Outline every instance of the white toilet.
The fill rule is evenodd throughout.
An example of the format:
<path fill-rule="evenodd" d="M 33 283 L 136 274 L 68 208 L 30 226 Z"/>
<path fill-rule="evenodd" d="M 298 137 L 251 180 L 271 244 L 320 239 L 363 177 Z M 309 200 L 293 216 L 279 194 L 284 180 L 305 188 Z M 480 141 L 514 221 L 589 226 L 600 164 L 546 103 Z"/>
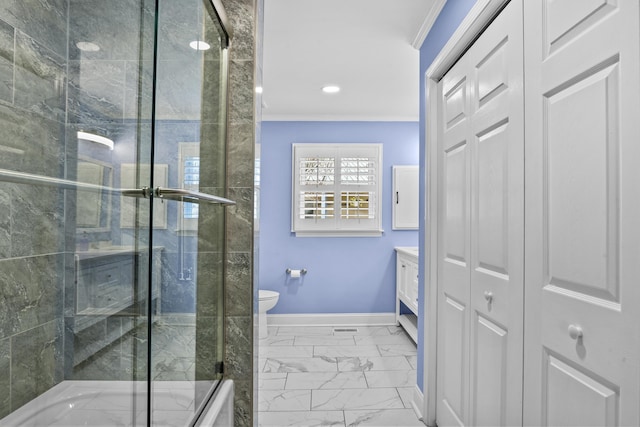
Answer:
<path fill-rule="evenodd" d="M 279 293 L 275 291 L 267 290 L 259 290 L 259 330 L 260 338 L 266 338 L 268 334 L 267 325 L 266 312 L 272 309 L 277 304 L 279 297 Z"/>

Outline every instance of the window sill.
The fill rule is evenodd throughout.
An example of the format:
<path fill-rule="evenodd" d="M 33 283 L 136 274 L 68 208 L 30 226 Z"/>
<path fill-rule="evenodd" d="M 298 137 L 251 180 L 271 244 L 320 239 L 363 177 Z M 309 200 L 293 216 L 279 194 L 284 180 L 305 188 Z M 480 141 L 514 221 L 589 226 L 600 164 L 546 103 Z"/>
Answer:
<path fill-rule="evenodd" d="M 341 230 L 323 231 L 315 230 L 303 231 L 297 230 L 299 231 L 292 230 L 292 233 L 297 237 L 380 237 L 384 234 L 384 230 Z"/>

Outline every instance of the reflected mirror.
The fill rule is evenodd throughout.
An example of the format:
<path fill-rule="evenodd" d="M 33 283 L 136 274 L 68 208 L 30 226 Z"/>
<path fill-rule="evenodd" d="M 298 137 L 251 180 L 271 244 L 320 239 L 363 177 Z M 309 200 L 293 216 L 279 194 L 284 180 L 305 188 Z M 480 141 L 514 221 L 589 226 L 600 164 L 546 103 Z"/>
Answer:
<path fill-rule="evenodd" d="M 110 192 L 106 191 L 88 191 L 78 190 L 77 195 L 76 218 L 76 227 L 81 230 L 88 231 L 108 231 L 110 223 L 111 210 L 110 209 Z M 111 187 L 113 170 L 111 165 L 92 159 L 86 158 L 82 158 L 78 160 L 77 171 L 77 181 L 84 183 L 106 187 Z"/>

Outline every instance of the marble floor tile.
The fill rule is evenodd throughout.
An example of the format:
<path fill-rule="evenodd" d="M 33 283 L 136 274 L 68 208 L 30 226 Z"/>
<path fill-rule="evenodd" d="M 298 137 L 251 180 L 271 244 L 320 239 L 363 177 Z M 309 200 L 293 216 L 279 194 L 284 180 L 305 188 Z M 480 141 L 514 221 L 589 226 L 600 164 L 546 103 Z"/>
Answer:
<path fill-rule="evenodd" d="M 412 369 L 417 369 L 417 355 L 411 355 L 409 356 L 405 356 Z"/>
<path fill-rule="evenodd" d="M 347 410 L 351 409 L 355 410 L 376 409 L 393 409 L 404 408 L 404 404 L 401 400 L 397 391 L 395 388 L 382 388 L 378 389 L 356 389 L 334 390 L 311 390 L 311 406 L 312 410 Z"/>
<path fill-rule="evenodd" d="M 259 390 L 284 390 L 287 378 L 287 373 L 263 373 L 265 372 L 259 374 L 259 384 L 258 386 Z"/>
<path fill-rule="evenodd" d="M 416 384 L 417 379 L 416 372 L 412 370 L 410 371 L 370 371 L 364 373 L 369 387 L 373 388 L 402 387 L 409 387 Z"/>
<path fill-rule="evenodd" d="M 260 411 L 309 411 L 311 407 L 311 390 L 262 390 L 259 394 L 258 409 Z"/>
<path fill-rule="evenodd" d="M 306 358 L 268 358 L 264 366 L 263 371 L 268 373 L 283 372 L 337 372 L 337 364 L 334 359 L 322 357 L 310 357 Z"/>
<path fill-rule="evenodd" d="M 391 330 L 386 326 L 360 326 L 356 327 L 338 327 L 334 329 L 334 335 L 363 335 L 367 336 L 378 335 L 389 335 Z"/>
<path fill-rule="evenodd" d="M 377 345 L 364 346 L 366 345 L 357 346 L 353 345 L 354 346 L 314 346 L 313 352 L 315 357 L 321 356 L 337 358 L 342 357 L 354 357 L 365 356 L 369 357 L 374 356 L 380 356 L 381 354 Z"/>
<path fill-rule="evenodd" d="M 354 337 L 356 345 L 401 345 L 414 344 L 409 337 L 405 335 L 396 334 L 390 335 L 359 336 Z"/>
<path fill-rule="evenodd" d="M 400 326 L 387 326 L 387 328 L 390 334 L 393 335 L 402 335 L 406 336 L 407 334 L 404 328 Z M 407 338 L 410 340 L 410 339 L 408 336 Z"/>
<path fill-rule="evenodd" d="M 416 381 L 417 350 L 415 345 L 400 326 L 391 325 L 387 326 L 344 327 L 316 326 L 307 327 L 287 326 L 269 327 L 269 337 L 259 341 L 259 354 L 258 427 L 281 426 L 378 426 L 382 427 L 423 426 L 413 411 L 412 402 Z"/>
<path fill-rule="evenodd" d="M 278 328 L 277 335 L 295 335 L 299 336 L 318 335 L 325 335 L 329 336 L 333 335 L 333 327 L 329 326 L 280 326 Z"/>
<path fill-rule="evenodd" d="M 296 427 L 302 426 L 307 427 L 318 427 L 331 426 L 344 427 L 345 423 L 343 411 L 308 411 L 304 412 L 258 412 L 258 423 L 259 427 L 283 427 L 287 426 Z"/>
<path fill-rule="evenodd" d="M 343 336 L 344 335 L 327 336 L 318 335 L 314 336 L 295 336 L 295 346 L 302 345 L 325 346 L 352 346 L 356 344 L 354 341 L 354 337 L 349 335 Z"/>
<path fill-rule="evenodd" d="M 314 390 L 327 389 L 340 389 L 363 388 L 367 388 L 367 383 L 363 372 L 316 372 L 314 373 L 292 373 L 288 375 L 286 383 L 286 389 L 310 389 Z"/>
<path fill-rule="evenodd" d="M 397 390 L 406 409 L 412 409 L 413 394 L 414 394 L 415 385 L 412 387 L 398 387 Z"/>
<path fill-rule="evenodd" d="M 288 335 L 283 336 L 279 336 L 274 334 L 270 334 L 265 338 L 261 338 L 259 342 L 259 346 L 290 346 L 294 344 L 294 336 Z"/>
<path fill-rule="evenodd" d="M 278 357 L 314 357 L 314 346 L 267 346 L 267 347 L 259 349 L 259 353 L 261 357 L 269 358 Z"/>
<path fill-rule="evenodd" d="M 415 344 L 391 344 L 387 345 L 377 345 L 380 355 L 385 356 L 390 356 L 399 355 L 404 356 L 417 355 L 417 349 Z"/>
<path fill-rule="evenodd" d="M 358 426 L 411 427 L 424 427 L 424 424 L 418 420 L 412 409 L 392 409 L 390 410 L 360 411 L 344 411 L 345 416 L 346 426 L 353 427 Z"/>
<path fill-rule="evenodd" d="M 410 370 L 415 369 L 408 363 L 406 356 L 390 356 L 388 357 L 374 356 L 372 357 L 341 357 L 337 359 L 339 371 L 387 371 Z"/>

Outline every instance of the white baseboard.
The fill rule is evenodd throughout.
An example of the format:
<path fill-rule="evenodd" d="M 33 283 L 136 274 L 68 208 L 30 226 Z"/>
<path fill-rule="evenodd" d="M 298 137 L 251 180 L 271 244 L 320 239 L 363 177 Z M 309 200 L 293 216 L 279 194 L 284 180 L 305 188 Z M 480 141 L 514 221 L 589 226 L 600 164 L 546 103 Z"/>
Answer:
<path fill-rule="evenodd" d="M 413 395 L 411 405 L 418 419 L 424 422 L 424 418 L 423 416 L 422 409 L 424 406 L 424 396 L 422 392 L 419 388 L 417 384 L 416 384 L 413 391 Z"/>
<path fill-rule="evenodd" d="M 395 313 L 330 313 L 308 314 L 267 314 L 267 321 L 269 326 L 339 326 L 343 325 L 356 326 L 387 326 L 396 324 Z"/>

